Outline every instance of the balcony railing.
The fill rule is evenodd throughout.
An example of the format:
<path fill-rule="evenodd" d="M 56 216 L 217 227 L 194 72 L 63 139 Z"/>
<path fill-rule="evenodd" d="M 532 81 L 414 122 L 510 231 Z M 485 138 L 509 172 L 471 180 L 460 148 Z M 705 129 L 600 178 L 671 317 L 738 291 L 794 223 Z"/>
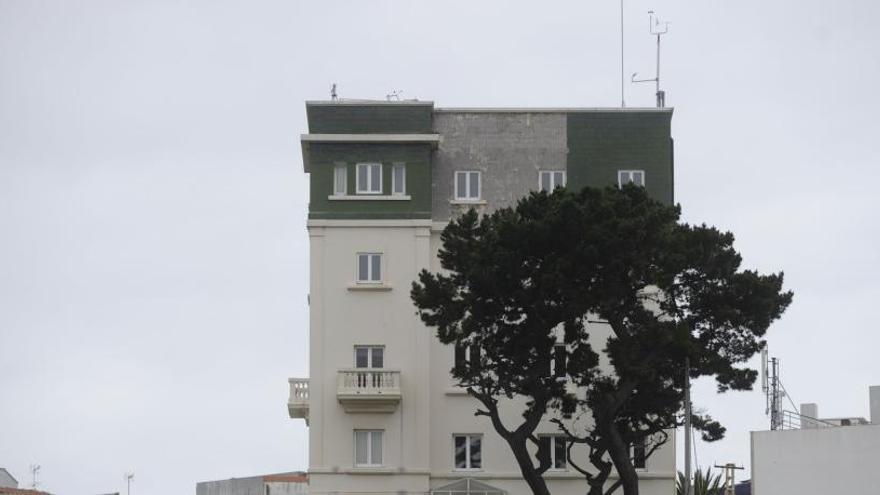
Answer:
<path fill-rule="evenodd" d="M 305 378 L 289 378 L 290 392 L 288 403 L 288 411 L 291 418 L 303 418 L 308 425 L 309 419 L 309 379 Z"/>
<path fill-rule="evenodd" d="M 337 399 L 347 412 L 393 412 L 402 398 L 400 383 L 400 372 L 396 370 L 372 369 L 347 369 L 338 371 L 337 384 Z"/>

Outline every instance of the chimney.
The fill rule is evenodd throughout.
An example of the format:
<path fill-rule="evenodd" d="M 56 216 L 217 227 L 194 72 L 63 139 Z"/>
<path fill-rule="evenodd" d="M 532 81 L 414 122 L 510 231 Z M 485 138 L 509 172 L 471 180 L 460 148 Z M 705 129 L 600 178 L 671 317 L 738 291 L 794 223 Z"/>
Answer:
<path fill-rule="evenodd" d="M 818 426 L 816 420 L 818 420 L 818 405 L 815 403 L 802 403 L 800 406 L 800 411 L 801 419 L 800 423 L 802 429 L 811 428 L 815 428 Z"/>
<path fill-rule="evenodd" d="M 870 420 L 872 424 L 880 424 L 880 385 L 869 387 L 870 415 Z"/>

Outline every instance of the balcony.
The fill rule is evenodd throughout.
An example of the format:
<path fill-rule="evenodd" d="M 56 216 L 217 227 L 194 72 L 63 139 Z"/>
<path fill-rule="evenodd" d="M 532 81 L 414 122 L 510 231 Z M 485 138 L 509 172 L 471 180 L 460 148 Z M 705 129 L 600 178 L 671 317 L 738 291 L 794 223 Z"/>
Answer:
<path fill-rule="evenodd" d="M 400 371 L 379 369 L 347 369 L 338 371 L 337 384 L 337 399 L 347 413 L 391 413 L 396 409 L 402 398 L 400 386 Z"/>
<path fill-rule="evenodd" d="M 309 420 L 309 379 L 305 378 L 289 378 L 290 392 L 288 403 L 288 410 L 290 418 L 303 418 L 308 426 Z"/>

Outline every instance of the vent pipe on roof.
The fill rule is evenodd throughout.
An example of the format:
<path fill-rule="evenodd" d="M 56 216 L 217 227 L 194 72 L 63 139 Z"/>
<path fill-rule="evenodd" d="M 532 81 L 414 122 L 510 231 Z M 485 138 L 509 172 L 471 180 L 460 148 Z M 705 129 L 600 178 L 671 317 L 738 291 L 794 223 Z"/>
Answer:
<path fill-rule="evenodd" d="M 880 385 L 869 387 L 870 415 L 870 420 L 872 424 L 880 425 Z"/>

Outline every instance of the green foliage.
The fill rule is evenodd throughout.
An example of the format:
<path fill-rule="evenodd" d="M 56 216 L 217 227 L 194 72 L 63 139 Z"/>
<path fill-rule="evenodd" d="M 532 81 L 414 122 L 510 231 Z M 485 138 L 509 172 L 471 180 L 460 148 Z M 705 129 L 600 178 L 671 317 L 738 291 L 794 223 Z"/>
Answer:
<path fill-rule="evenodd" d="M 722 478 L 721 474 L 714 474 L 711 469 L 707 467 L 705 471 L 697 469 L 694 475 L 692 490 L 692 495 L 719 495 L 721 492 Z M 676 482 L 676 495 L 686 495 L 685 490 L 685 485 L 686 479 L 684 473 L 679 470 Z"/>
<path fill-rule="evenodd" d="M 510 443 L 525 478 L 546 471 L 548 458 L 532 434 L 543 416 L 551 412 L 573 446 L 583 446 L 596 470 L 585 470 L 570 459 L 570 465 L 584 474 L 594 493 L 599 493 L 614 464 L 626 495 L 637 493 L 637 479 L 628 446 L 645 442 L 648 456 L 666 440 L 666 431 L 681 424 L 684 393 L 684 362 L 690 359 L 692 377 L 713 376 L 720 391 L 750 389 L 758 374 L 742 365 L 764 346 L 764 333 L 791 302 L 792 293 L 782 291 L 783 274 L 763 275 L 740 268 L 742 258 L 733 247 L 734 235 L 705 225 L 693 226 L 679 222 L 680 209 L 651 199 L 641 187 L 608 188 L 533 193 L 516 204 L 480 218 L 472 209 L 444 229 L 439 257 L 445 273 L 421 272 L 410 293 L 424 323 L 434 328 L 441 343 L 480 347 L 480 358 L 451 371 L 455 379 L 483 404 L 477 414 L 489 416 L 497 432 Z M 566 373 L 579 390 L 578 396 L 569 393 L 565 383 L 547 374 L 560 328 L 567 348 Z M 526 396 L 522 424 L 510 427 L 502 422 L 497 412 L 499 399 Z M 694 425 L 709 442 L 723 437 L 724 428 L 707 416 L 694 416 Z M 536 444 L 538 466 L 522 457 L 526 440 Z M 589 429 L 576 430 L 573 421 L 586 415 L 591 419 Z M 602 352 L 612 367 L 599 365 Z M 608 339 L 590 335 L 598 331 Z"/>

